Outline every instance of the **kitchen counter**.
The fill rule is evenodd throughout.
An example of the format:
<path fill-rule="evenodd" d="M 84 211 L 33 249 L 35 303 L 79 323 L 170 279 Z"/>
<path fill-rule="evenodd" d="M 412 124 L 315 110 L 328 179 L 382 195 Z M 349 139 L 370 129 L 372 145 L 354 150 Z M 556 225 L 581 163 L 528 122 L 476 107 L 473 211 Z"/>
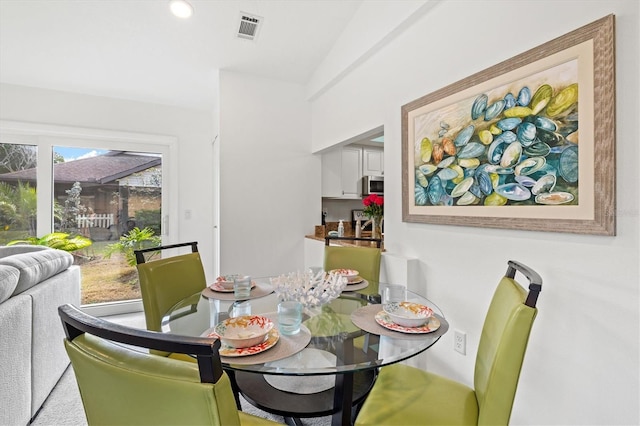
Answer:
<path fill-rule="evenodd" d="M 371 242 L 367 241 L 359 241 L 337 240 L 332 240 L 331 244 L 335 245 L 344 246 L 359 247 L 363 247 L 376 248 L 376 242 L 372 241 Z M 318 241 L 325 243 L 325 239 L 323 236 L 309 235 L 305 235 L 305 239 L 306 238 Z M 384 251 L 384 241 L 381 245 L 381 250 Z M 366 233 L 363 233 L 363 237 L 366 237 Z M 345 236 L 350 236 L 349 234 Z"/>

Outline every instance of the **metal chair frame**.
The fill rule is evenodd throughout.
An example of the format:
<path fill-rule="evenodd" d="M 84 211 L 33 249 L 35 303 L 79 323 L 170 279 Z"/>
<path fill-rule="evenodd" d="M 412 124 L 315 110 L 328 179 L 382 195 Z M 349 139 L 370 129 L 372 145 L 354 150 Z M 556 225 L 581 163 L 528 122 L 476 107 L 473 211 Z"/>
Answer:
<path fill-rule="evenodd" d="M 192 253 L 198 252 L 197 242 L 190 242 L 186 243 L 180 243 L 171 245 L 161 246 L 143 249 L 137 250 L 133 250 L 136 258 L 136 263 L 138 264 L 147 263 L 143 253 L 154 252 L 158 252 L 162 250 L 191 246 Z"/>

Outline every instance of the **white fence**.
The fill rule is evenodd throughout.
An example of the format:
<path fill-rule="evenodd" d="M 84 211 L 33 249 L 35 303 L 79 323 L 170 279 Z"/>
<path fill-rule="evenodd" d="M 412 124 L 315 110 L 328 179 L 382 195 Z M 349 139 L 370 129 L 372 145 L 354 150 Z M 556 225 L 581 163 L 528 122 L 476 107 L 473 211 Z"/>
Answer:
<path fill-rule="evenodd" d="M 79 229 L 86 228 L 96 227 L 103 228 L 107 228 L 114 224 L 114 214 L 94 214 L 89 216 L 79 215 L 77 217 L 77 225 Z"/>

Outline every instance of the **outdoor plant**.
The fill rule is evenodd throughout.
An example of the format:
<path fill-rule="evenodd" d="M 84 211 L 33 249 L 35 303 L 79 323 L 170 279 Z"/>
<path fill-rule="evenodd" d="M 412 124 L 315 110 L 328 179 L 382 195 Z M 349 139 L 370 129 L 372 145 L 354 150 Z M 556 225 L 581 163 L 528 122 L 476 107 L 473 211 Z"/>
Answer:
<path fill-rule="evenodd" d="M 70 234 L 59 232 L 53 232 L 40 237 L 29 237 L 25 239 L 15 240 L 8 242 L 7 245 L 25 244 L 45 246 L 69 252 L 77 251 L 92 245 L 92 241 L 89 239 L 80 235 L 70 236 Z"/>
<path fill-rule="evenodd" d="M 60 223 L 61 229 L 65 230 L 77 228 L 77 216 L 86 211 L 86 207 L 82 206 L 82 201 L 80 197 L 82 190 L 81 184 L 79 182 L 75 182 L 69 190 L 64 190 L 67 194 L 67 198 L 65 201 Z"/>
<path fill-rule="evenodd" d="M 152 229 L 147 227 L 141 230 L 137 226 L 122 236 L 117 243 L 110 244 L 106 247 L 105 254 L 105 258 L 110 258 L 113 253 L 120 253 L 124 255 L 128 265 L 132 266 L 136 266 L 135 250 L 153 247 L 160 246 L 161 242 L 161 237 L 156 235 Z"/>
<path fill-rule="evenodd" d="M 0 182 L 0 225 L 4 231 L 9 229 L 23 231 L 27 233 L 35 233 L 37 197 L 36 189 L 28 184 L 19 183 L 15 186 L 4 182 Z"/>
<path fill-rule="evenodd" d="M 160 234 L 161 213 L 160 209 L 148 210 L 147 208 L 142 210 L 137 210 L 135 213 L 135 217 L 136 223 L 148 228 L 152 229 L 156 234 Z"/>

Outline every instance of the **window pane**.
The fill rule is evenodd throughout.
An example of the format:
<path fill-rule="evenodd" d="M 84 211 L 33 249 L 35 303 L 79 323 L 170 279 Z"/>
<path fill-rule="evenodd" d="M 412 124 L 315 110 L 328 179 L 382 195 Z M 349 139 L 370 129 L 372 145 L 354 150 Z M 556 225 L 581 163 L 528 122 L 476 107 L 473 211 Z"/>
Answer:
<path fill-rule="evenodd" d="M 24 239 L 36 235 L 37 223 L 37 199 L 36 186 L 37 146 L 31 145 L 8 143 L 0 143 L 0 245 L 4 245 L 13 240 Z"/>
<path fill-rule="evenodd" d="M 133 249 L 159 245 L 161 232 L 161 156 L 152 154 L 63 147 L 54 147 L 54 230 L 82 236 L 91 240 L 91 246 L 74 253 L 82 269 L 82 305 L 137 299 L 141 298 Z"/>

